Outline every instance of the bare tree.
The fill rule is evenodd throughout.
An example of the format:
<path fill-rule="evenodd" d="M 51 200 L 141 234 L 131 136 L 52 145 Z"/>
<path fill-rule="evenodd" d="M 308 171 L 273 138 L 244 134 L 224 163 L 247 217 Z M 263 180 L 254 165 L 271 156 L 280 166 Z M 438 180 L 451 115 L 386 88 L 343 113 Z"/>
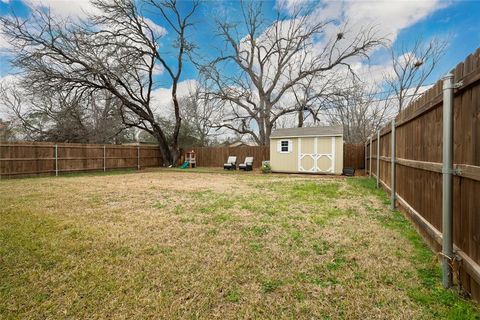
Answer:
<path fill-rule="evenodd" d="M 240 22 L 230 23 L 223 20 L 217 22 L 220 37 L 224 40 L 225 48 L 217 58 L 201 69 L 215 89 L 210 95 L 223 102 L 224 108 L 228 108 L 222 126 L 241 134 L 249 134 L 259 145 L 268 145 L 270 134 L 277 120 L 284 115 L 302 112 L 306 108 L 315 113 L 322 107 L 320 103 L 310 103 L 316 100 L 329 95 L 337 73 L 343 66 L 343 71 L 351 71 L 349 64 L 353 59 L 367 58 L 370 50 L 384 43 L 377 35 L 373 28 L 369 28 L 352 32 L 343 27 L 337 27 L 334 21 L 321 21 L 309 14 L 308 8 L 301 8 L 291 16 L 283 17 L 279 12 L 273 21 L 267 21 L 262 14 L 262 3 L 250 2 L 246 4 L 242 2 L 242 14 Z M 338 31 L 332 36 L 328 32 L 333 28 Z"/>
<path fill-rule="evenodd" d="M 120 116 L 120 103 L 108 92 L 98 92 L 94 94 L 77 97 L 72 94 L 68 95 L 60 91 L 30 92 L 28 88 L 23 88 L 20 83 L 13 83 L 9 85 L 0 83 L 0 103 L 3 112 L 8 113 L 17 129 L 19 138 L 37 141 L 75 142 L 80 143 L 117 143 L 129 141 L 127 137 L 128 132 Z"/>
<path fill-rule="evenodd" d="M 1 118 L 0 119 L 0 142 L 9 141 L 14 140 L 16 135 L 13 121 L 8 121 Z"/>
<path fill-rule="evenodd" d="M 385 76 L 385 80 L 388 86 L 396 98 L 398 105 L 398 112 L 400 112 L 407 106 L 410 101 L 418 96 L 427 79 L 433 72 L 444 53 L 446 46 L 446 42 L 434 39 L 426 44 L 421 40 L 417 40 L 410 48 L 403 43 L 398 50 L 392 47 L 391 51 L 393 74 Z"/>
<path fill-rule="evenodd" d="M 208 92 L 205 92 L 205 88 L 199 85 L 192 89 L 187 96 L 182 99 L 181 108 L 182 117 L 185 121 L 193 130 L 193 132 L 198 140 L 199 146 L 206 146 L 210 144 L 211 140 L 216 138 L 220 134 L 215 129 L 215 128 L 220 120 L 219 115 L 219 111 L 222 106 L 217 100 L 211 98 Z"/>
<path fill-rule="evenodd" d="M 185 56 L 195 47 L 187 40 L 187 30 L 192 26 L 191 19 L 198 6 L 198 2 L 192 2 L 189 10 L 179 10 L 176 0 L 150 0 L 142 2 L 148 9 L 152 10 L 170 26 L 175 39 L 168 54 L 161 54 L 159 41 L 163 35 L 142 14 L 139 8 L 140 4 L 131 0 L 97 0 L 93 2 L 101 13 L 90 17 L 88 21 L 74 23 L 54 18 L 49 11 L 34 9 L 30 18 L 26 21 L 14 16 L 0 17 L 3 32 L 8 36 L 15 47 L 15 57 L 12 63 L 26 74 L 27 85 L 34 91 L 58 90 L 79 97 L 93 92 L 104 91 L 111 93 L 121 104 L 121 116 L 125 125 L 142 129 L 154 136 L 157 141 L 165 164 L 174 166 L 179 156 L 178 136 L 181 124 L 180 109 L 177 97 L 177 87 L 181 77 Z M 157 109 L 152 100 L 152 91 L 155 85 L 154 74 L 159 67 L 164 69 L 172 85 L 171 93 L 175 117 L 175 124 L 171 141 L 168 140 L 156 115 Z"/>
<path fill-rule="evenodd" d="M 320 83 L 314 83 L 314 76 L 311 76 L 292 88 L 288 94 L 293 95 L 294 99 L 289 99 L 297 114 L 297 118 L 296 127 L 302 127 L 306 125 L 315 125 L 316 123 L 321 121 L 320 116 L 322 112 L 338 100 L 338 95 L 342 96 L 341 92 L 337 87 L 338 78 L 332 77 L 325 79 Z M 310 123 L 305 123 L 310 117 L 311 119 Z"/>
<path fill-rule="evenodd" d="M 348 143 L 364 143 L 372 133 L 381 128 L 386 122 L 396 115 L 396 111 L 392 108 L 393 102 L 391 98 L 379 99 L 376 90 L 368 88 L 367 84 L 356 80 L 351 86 L 341 89 L 341 93 L 337 94 L 336 97 L 322 113 L 318 118 L 323 120 L 330 125 L 341 125 L 344 129 L 344 140 Z"/>

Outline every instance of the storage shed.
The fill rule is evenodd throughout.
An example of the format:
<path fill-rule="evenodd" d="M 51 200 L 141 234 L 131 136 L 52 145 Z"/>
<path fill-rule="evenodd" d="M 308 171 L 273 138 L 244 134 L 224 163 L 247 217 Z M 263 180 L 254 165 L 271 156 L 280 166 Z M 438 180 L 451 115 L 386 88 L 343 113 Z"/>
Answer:
<path fill-rule="evenodd" d="M 341 174 L 343 167 L 343 126 L 330 126 L 328 127 L 306 127 L 298 128 L 278 129 L 273 132 L 270 137 L 270 163 L 273 172 L 283 172 L 294 173 L 298 172 L 311 173 L 336 174 Z"/>

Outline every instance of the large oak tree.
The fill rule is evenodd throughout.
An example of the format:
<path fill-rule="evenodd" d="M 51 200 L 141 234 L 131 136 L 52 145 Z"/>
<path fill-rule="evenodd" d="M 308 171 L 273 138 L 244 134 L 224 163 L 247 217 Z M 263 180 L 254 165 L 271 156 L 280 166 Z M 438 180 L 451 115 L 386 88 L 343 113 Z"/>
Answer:
<path fill-rule="evenodd" d="M 384 43 L 372 27 L 351 30 L 335 21 L 327 21 L 319 20 L 308 7 L 299 8 L 292 15 L 284 16 L 279 12 L 274 20 L 264 18 L 262 3 L 241 3 L 241 14 L 235 22 L 223 19 L 217 21 L 218 35 L 224 42 L 224 47 L 219 49 L 220 56 L 202 67 L 202 72 L 214 88 L 210 95 L 223 102 L 224 121 L 217 125 L 232 130 L 240 134 L 250 135 L 259 145 L 268 145 L 271 132 L 280 117 L 293 113 L 301 114 L 305 111 L 317 114 L 322 107 L 322 101 L 338 93 L 337 82 L 351 71 L 350 63 L 366 58 L 372 49 Z"/>
<path fill-rule="evenodd" d="M 181 78 L 186 55 L 195 47 L 188 39 L 188 31 L 192 26 L 192 19 L 199 2 L 179 3 L 175 0 L 147 0 L 143 1 L 125 0 L 95 0 L 94 4 L 98 9 L 98 14 L 92 15 L 84 21 L 73 21 L 52 16 L 51 12 L 42 8 L 33 8 L 28 19 L 21 19 L 13 15 L 0 18 L 2 30 L 14 47 L 13 65 L 22 72 L 26 86 L 33 91 L 55 90 L 78 97 L 100 91 L 109 92 L 121 105 L 121 116 L 126 126 L 139 128 L 148 132 L 157 140 L 165 165 L 175 165 L 179 155 L 178 137 L 181 125 L 180 108 L 176 89 Z M 175 120 L 171 142 L 167 137 L 158 118 L 159 107 L 152 97 L 152 92 L 155 88 L 155 74 L 159 69 L 164 71 L 171 87 L 171 97 Z M 166 38 L 164 30 L 144 17 L 144 9 L 161 18 L 170 32 Z M 162 52 L 160 48 L 169 48 L 167 53 Z M 171 43 L 166 43 L 167 39 L 171 39 Z"/>

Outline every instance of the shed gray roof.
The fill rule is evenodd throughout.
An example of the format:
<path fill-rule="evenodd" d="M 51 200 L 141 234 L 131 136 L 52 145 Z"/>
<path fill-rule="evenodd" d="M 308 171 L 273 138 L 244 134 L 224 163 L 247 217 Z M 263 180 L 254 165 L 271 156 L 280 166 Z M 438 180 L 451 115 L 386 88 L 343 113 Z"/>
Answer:
<path fill-rule="evenodd" d="M 321 127 L 310 127 L 294 128 L 278 129 L 273 131 L 270 137 L 273 138 L 299 137 L 306 136 L 339 136 L 343 135 L 343 126 L 325 126 Z"/>

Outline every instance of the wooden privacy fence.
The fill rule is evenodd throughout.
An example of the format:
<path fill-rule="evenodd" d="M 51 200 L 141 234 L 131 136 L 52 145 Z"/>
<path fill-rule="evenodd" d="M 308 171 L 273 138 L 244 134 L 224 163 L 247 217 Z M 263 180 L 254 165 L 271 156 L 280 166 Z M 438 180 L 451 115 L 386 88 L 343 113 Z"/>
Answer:
<path fill-rule="evenodd" d="M 162 163 L 159 150 L 156 146 L 134 145 L 104 145 L 82 144 L 60 143 L 0 143 L 0 177 L 8 177 L 23 176 L 41 174 L 58 174 L 64 172 L 88 171 L 93 170 L 104 170 L 127 168 L 141 168 L 145 167 L 160 166 Z"/>
<path fill-rule="evenodd" d="M 369 139 L 365 146 L 366 154 L 366 170 L 392 195 L 391 189 L 395 190 L 392 205 L 398 204 L 406 212 L 422 235 L 426 238 L 436 251 L 440 251 L 442 240 L 445 235 L 442 230 L 442 174 L 453 175 L 453 190 L 451 194 L 453 205 L 453 239 L 455 255 L 460 258 L 458 279 L 460 284 L 476 300 L 480 302 L 480 115 L 480 48 L 452 71 L 457 86 L 454 92 L 453 111 L 453 170 L 442 169 L 443 123 L 443 105 L 442 80 L 438 82 L 417 100 L 412 103 L 396 117 L 392 124 L 387 125 Z"/>
<path fill-rule="evenodd" d="M 246 157 L 250 156 L 254 157 L 254 162 L 253 167 L 260 168 L 262 161 L 269 160 L 269 146 L 241 146 L 239 147 L 201 147 L 187 148 L 184 150 L 195 150 L 197 161 L 197 167 L 223 167 L 224 164 L 229 156 L 237 156 L 237 163 L 243 163 Z"/>
<path fill-rule="evenodd" d="M 24 176 L 42 174 L 57 174 L 67 172 L 98 170 L 106 171 L 110 169 L 156 167 L 163 165 L 158 147 L 153 145 L 106 145 L 28 142 L 24 143 L 16 142 L 14 143 L 0 143 L 0 178 Z M 195 150 L 197 157 L 197 167 L 222 167 L 228 156 L 236 156 L 239 163 L 244 161 L 245 157 L 254 156 L 254 167 L 260 167 L 263 160 L 269 160 L 269 146 L 243 146 L 241 147 L 203 147 L 187 148 L 183 151 Z M 359 169 L 364 167 L 364 146 L 356 144 L 345 144 L 344 153 L 344 166 Z"/>
<path fill-rule="evenodd" d="M 350 167 L 356 169 L 364 169 L 365 163 L 364 159 L 365 155 L 364 145 L 362 144 L 346 144 L 348 143 L 344 144 L 344 155 L 343 159 L 344 163 L 344 167 Z"/>
<path fill-rule="evenodd" d="M 238 164 L 239 163 L 243 162 L 247 156 L 254 156 L 254 167 L 260 167 L 262 162 L 270 159 L 270 150 L 268 146 L 243 146 L 239 147 L 202 147 L 186 148 L 185 151 L 194 150 L 197 155 L 197 166 L 202 167 L 222 167 L 229 156 L 236 156 Z M 344 167 L 352 167 L 356 169 L 363 169 L 365 164 L 364 159 L 364 144 L 344 144 Z"/>

